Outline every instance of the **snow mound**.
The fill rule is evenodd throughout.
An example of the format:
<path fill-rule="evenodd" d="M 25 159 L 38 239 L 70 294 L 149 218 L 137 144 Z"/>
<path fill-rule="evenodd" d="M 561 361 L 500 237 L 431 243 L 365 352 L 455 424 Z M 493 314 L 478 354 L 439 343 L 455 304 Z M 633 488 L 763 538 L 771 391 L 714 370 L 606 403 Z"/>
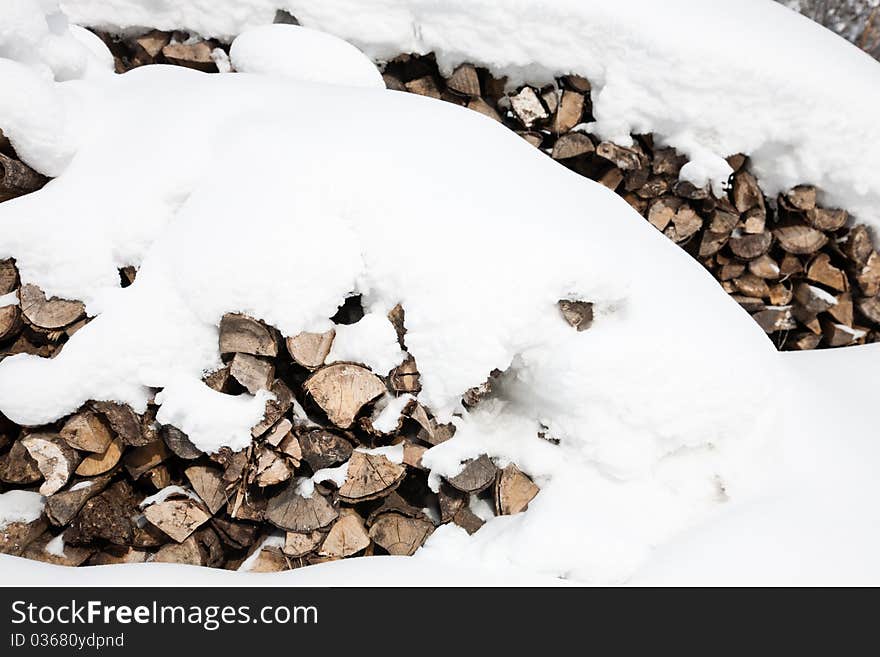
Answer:
<path fill-rule="evenodd" d="M 324 32 L 293 25 L 277 24 L 250 29 L 239 36 L 233 41 L 230 52 L 231 61 L 237 72 L 268 73 L 305 81 L 361 87 L 384 88 L 384 82 L 376 66 L 354 46 L 347 42 Z"/>
<path fill-rule="evenodd" d="M 43 510 L 45 499 L 39 493 L 19 490 L 12 490 L 0 494 L 0 531 L 10 524 L 20 522 L 29 523 L 39 518 Z"/>
<path fill-rule="evenodd" d="M 374 59 L 386 59 L 403 52 L 435 52 L 444 71 L 465 60 L 508 75 L 511 83 L 529 81 L 544 84 L 554 75 L 575 72 L 588 77 L 593 85 L 594 131 L 604 138 L 627 144 L 631 133 L 653 133 L 692 158 L 682 175 L 694 182 L 725 180 L 731 171 L 722 157 L 740 152 L 749 154 L 762 187 L 769 196 L 800 183 L 814 184 L 823 190 L 822 205 L 842 207 L 880 228 L 880 151 L 873 146 L 880 141 L 875 109 L 880 103 L 880 66 L 867 55 L 830 31 L 770 0 L 673 0 L 661 3 L 650 0 L 565 0 L 553 3 L 523 0 L 512 5 L 491 0 L 440 2 L 433 0 L 217 0 L 209 4 L 194 0 L 143 4 L 129 0 L 64 0 L 63 6 L 76 23 L 127 28 L 145 26 L 167 29 L 188 29 L 201 34 L 231 38 L 249 28 L 271 22 L 277 9 L 286 9 L 306 26 L 327 31 L 355 44 Z"/>
<path fill-rule="evenodd" d="M 767 337 L 692 259 L 648 224 L 613 192 L 558 166 L 500 124 L 457 106 L 385 90 L 310 83 L 270 74 L 209 75 L 186 69 L 156 66 L 64 83 L 49 83 L 20 65 L 14 74 L 43 83 L 45 95 L 19 99 L 10 114 L 0 105 L 0 130 L 18 116 L 66 116 L 61 125 L 34 121 L 32 138 L 50 146 L 57 133 L 76 125 L 76 139 L 45 154 L 70 156 L 69 165 L 45 189 L 0 205 L 0 257 L 16 257 L 23 283 L 38 283 L 48 294 L 84 300 L 94 320 L 76 333 L 55 359 L 18 355 L 0 362 L 0 411 L 21 425 L 40 425 L 72 412 L 89 399 L 125 401 L 141 412 L 156 388 L 160 422 L 177 425 L 203 450 L 246 446 L 267 397 L 220 395 L 201 383 L 201 375 L 220 366 L 217 325 L 225 312 L 243 312 L 275 326 L 285 335 L 330 329 L 329 318 L 349 295 L 360 294 L 367 317 L 382 318 L 399 302 L 406 312 L 406 342 L 422 373 L 419 401 L 459 428 L 454 438 L 424 454 L 433 483 L 460 470 L 462 460 L 485 452 L 502 464 L 513 460 L 543 488 L 526 514 L 494 519 L 470 539 L 454 527 L 435 532 L 427 547 L 441 555 L 514 565 L 591 581 L 618 581 L 634 570 L 655 546 L 727 499 L 747 495 L 759 485 L 779 417 L 771 396 L 784 372 Z M 556 303 L 562 298 L 591 301 L 595 318 L 589 330 L 577 332 L 563 320 Z M 341 346 L 382 343 L 383 369 L 391 360 L 393 331 L 377 332 L 343 329 Z M 493 370 L 500 370 L 495 396 L 466 413 L 459 402 L 465 391 L 484 382 Z M 135 284 L 120 290 L 116 268 L 133 264 L 140 266 Z"/>

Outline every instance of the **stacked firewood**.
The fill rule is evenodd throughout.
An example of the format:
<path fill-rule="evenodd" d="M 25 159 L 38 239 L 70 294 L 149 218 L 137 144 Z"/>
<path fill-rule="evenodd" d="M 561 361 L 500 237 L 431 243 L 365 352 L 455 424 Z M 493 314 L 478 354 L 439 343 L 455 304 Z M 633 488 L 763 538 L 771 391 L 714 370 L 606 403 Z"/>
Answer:
<path fill-rule="evenodd" d="M 748 167 L 748 158 L 739 154 L 727 159 L 734 171 L 721 198 L 710 188 L 698 188 L 678 176 L 686 159 L 673 149 L 657 145 L 652 135 L 633 135 L 630 147 L 602 141 L 584 130 L 592 118 L 589 81 L 576 75 L 564 76 L 541 88 L 526 86 L 505 92 L 505 80 L 493 77 L 489 71 L 465 63 L 443 78 L 432 56 L 403 55 L 387 63 L 384 76 L 388 88 L 425 95 L 467 107 L 499 121 L 561 164 L 614 190 L 657 229 L 701 262 L 719 281 L 724 290 L 738 302 L 772 338 L 779 349 L 796 350 L 842 346 L 880 341 L 880 258 L 866 226 L 851 223 L 846 210 L 821 207 L 815 187 L 801 185 L 774 199 L 766 198 Z"/>
<path fill-rule="evenodd" d="M 417 401 L 420 374 L 411 355 L 385 377 L 353 361 L 325 363 L 335 338 L 335 330 L 283 337 L 273 328 L 241 314 L 226 314 L 220 324 L 219 347 L 224 367 L 205 376 L 205 384 L 220 393 L 234 395 L 271 391 L 263 419 L 251 430 L 253 442 L 246 450 L 203 453 L 176 427 L 156 423 L 157 406 L 151 403 L 143 415 L 115 402 L 94 401 L 49 426 L 21 427 L 0 416 L 0 491 L 30 490 L 45 496 L 45 511 L 37 521 L 10 523 L 0 529 L 0 551 L 64 565 L 156 561 L 264 571 L 282 570 L 332 559 L 374 554 L 412 555 L 440 523 L 455 523 L 473 534 L 490 514 L 506 515 L 524 511 L 539 488 L 512 463 L 499 467 L 486 454 L 466 462 L 459 473 L 444 480 L 438 492 L 432 491 L 420 458 L 429 448 L 452 438 L 455 426 L 436 422 L 430 410 Z M 82 306 L 68 307 L 71 302 L 47 299 L 34 287 L 37 302 L 29 303 L 25 286 L 16 289 L 23 300 L 19 325 L 43 331 L 46 323 L 62 333 L 82 320 Z M 364 314 L 355 296 L 333 318 L 337 324 L 357 322 Z M 405 350 L 404 312 L 398 305 L 388 316 Z M 471 407 L 491 392 L 491 382 L 467 392 L 462 401 Z M 572 310 L 579 302 L 561 301 L 560 317 L 577 328 Z M 387 406 L 406 396 L 398 415 L 387 416 Z M 7 260 L 4 271 L 16 272 Z"/>

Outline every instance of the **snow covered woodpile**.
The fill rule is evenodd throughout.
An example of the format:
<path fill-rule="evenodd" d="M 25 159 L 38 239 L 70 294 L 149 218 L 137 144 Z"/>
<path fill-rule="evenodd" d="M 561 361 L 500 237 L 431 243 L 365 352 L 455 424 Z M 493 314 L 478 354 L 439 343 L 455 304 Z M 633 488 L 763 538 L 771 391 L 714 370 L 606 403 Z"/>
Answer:
<path fill-rule="evenodd" d="M 523 512 L 540 490 L 513 462 L 500 468 L 484 455 L 468 461 L 434 493 L 429 487 L 421 455 L 454 436 L 455 426 L 439 423 L 414 396 L 420 389 L 418 368 L 410 356 L 383 378 L 361 364 L 333 359 L 336 330 L 282 338 L 277 330 L 242 314 L 227 314 L 221 322 L 218 348 L 226 365 L 206 377 L 205 384 L 220 393 L 234 395 L 266 389 L 274 394 L 261 421 L 252 428 L 253 442 L 246 450 L 203 453 L 177 427 L 156 424 L 156 405 L 140 415 L 124 404 L 94 402 L 35 432 L 3 419 L 0 481 L 7 492 L 0 495 L 8 525 L 0 529 L 0 552 L 66 565 L 81 565 L 154 561 L 274 572 L 332 559 L 375 554 L 412 555 L 439 525 L 452 522 L 473 534 L 484 524 L 485 513 L 507 515 Z M 365 315 L 354 298 L 333 319 L 341 326 L 356 325 Z M 385 322 L 405 350 L 405 313 L 399 305 Z M 559 317 L 582 330 L 585 311 L 566 301 Z M 491 381 L 466 393 L 465 403 L 472 408 L 491 392 Z M 30 318 L 50 314 L 51 301 L 39 313 L 24 311 L 22 323 L 32 332 L 45 330 Z M 82 315 L 51 313 L 53 329 L 62 331 Z M 46 511 L 14 516 L 13 511 L 34 503 L 34 497 Z M 14 487 L 37 487 L 36 493 Z"/>

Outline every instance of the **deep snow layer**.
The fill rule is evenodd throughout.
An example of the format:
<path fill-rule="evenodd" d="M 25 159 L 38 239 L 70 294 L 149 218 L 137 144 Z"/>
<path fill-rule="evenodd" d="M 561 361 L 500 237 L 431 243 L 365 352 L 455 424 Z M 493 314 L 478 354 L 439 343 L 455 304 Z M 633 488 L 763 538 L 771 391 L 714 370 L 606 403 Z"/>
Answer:
<path fill-rule="evenodd" d="M 521 564 L 545 573 L 592 581 L 617 581 L 627 576 L 658 543 L 731 497 L 746 496 L 758 486 L 777 426 L 778 408 L 768 402 L 782 375 L 774 349 L 760 330 L 692 259 L 647 224 L 613 192 L 563 169 L 496 122 L 456 106 L 385 90 L 311 84 L 269 74 L 208 75 L 182 68 L 157 66 L 63 83 L 49 82 L 31 67 L 15 64 L 14 76 L 40 85 L 44 95 L 18 99 L 13 117 L 0 113 L 0 126 L 16 144 L 42 145 L 34 161 L 70 162 L 43 190 L 0 205 L 0 257 L 16 256 L 23 281 L 64 297 L 83 299 L 94 318 L 51 361 L 20 354 L 0 362 L 0 411 L 25 426 L 52 421 L 91 399 L 115 399 L 143 409 L 152 389 L 160 388 L 158 421 L 177 425 L 202 449 L 247 445 L 250 426 L 260 419 L 266 395 L 233 397 L 211 391 L 199 378 L 218 364 L 217 325 L 224 312 L 241 311 L 265 320 L 287 335 L 330 328 L 328 319 L 348 294 L 362 294 L 368 314 L 363 328 L 342 330 L 341 350 L 381 346 L 375 365 L 382 370 L 399 358 L 389 332 L 374 325 L 398 302 L 406 310 L 407 344 L 422 370 L 421 401 L 459 427 L 455 437 L 424 456 L 433 478 L 456 473 L 462 460 L 486 452 L 503 464 L 513 459 L 543 487 L 527 514 L 493 520 L 471 540 L 457 527 L 436 532 L 427 546 L 445 558 L 453 555 L 496 566 Z M 465 414 L 459 397 L 495 369 L 505 371 L 498 397 Z M 562 320 L 556 304 L 560 298 L 587 299 L 595 304 L 595 322 L 580 334 Z M 140 265 L 136 283 L 120 290 L 116 267 Z M 24 114 L 65 117 L 25 127 L 12 120 Z M 329 57 L 340 48 L 314 45 L 312 57 Z M 67 141 L 53 141 L 59 131 L 69 130 Z M 287 26 L 291 41 L 304 32 Z M 120 167 L 120 146 L 130 155 Z"/>
<path fill-rule="evenodd" d="M 722 157 L 740 152 L 749 154 L 761 184 L 769 196 L 800 183 L 815 184 L 826 193 L 822 204 L 842 207 L 880 228 L 880 130 L 875 109 L 880 103 L 880 65 L 832 32 L 770 0 L 674 0 L 662 3 L 651 0 L 582 0 L 498 2 L 491 0 L 217 0 L 207 4 L 197 0 L 63 0 L 62 5 L 75 22 L 119 28 L 189 29 L 201 34 L 232 38 L 247 28 L 272 22 L 276 8 L 286 9 L 307 26 L 331 32 L 361 47 L 371 58 L 386 59 L 402 52 L 434 52 L 445 69 L 468 60 L 511 75 L 511 81 L 530 80 L 544 84 L 554 74 L 575 72 L 588 76 L 593 84 L 594 130 L 604 137 L 626 144 L 631 133 L 652 132 L 694 159 L 681 174 L 693 181 L 726 179 L 730 171 Z"/>

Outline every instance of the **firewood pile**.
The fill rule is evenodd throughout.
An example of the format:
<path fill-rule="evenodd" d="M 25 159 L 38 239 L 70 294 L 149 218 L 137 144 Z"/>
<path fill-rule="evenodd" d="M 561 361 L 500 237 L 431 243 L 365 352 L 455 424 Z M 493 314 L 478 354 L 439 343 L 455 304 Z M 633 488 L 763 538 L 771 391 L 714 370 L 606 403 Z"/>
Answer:
<path fill-rule="evenodd" d="M 459 473 L 444 480 L 438 492 L 430 490 L 421 455 L 454 435 L 454 425 L 439 423 L 414 396 L 420 389 L 418 368 L 412 356 L 383 377 L 358 362 L 326 362 L 336 331 L 282 337 L 276 329 L 241 314 L 226 314 L 221 321 L 218 347 L 225 366 L 205 376 L 205 385 L 220 393 L 234 395 L 269 390 L 275 398 L 267 400 L 264 417 L 252 430 L 253 443 L 245 450 L 203 454 L 177 427 L 157 424 L 155 403 L 141 415 L 122 403 L 90 401 L 75 413 L 45 427 L 21 427 L 0 416 L 0 490 L 35 490 L 46 498 L 44 515 L 36 521 L 12 523 L 0 530 L 0 551 L 64 565 L 159 561 L 238 569 L 247 560 L 247 570 L 277 571 L 328 560 L 372 554 L 412 555 L 439 524 L 456 523 L 471 534 L 481 527 L 487 514 L 507 515 L 522 512 L 539 491 L 535 483 L 512 462 L 500 468 L 485 454 L 466 463 Z M 66 301 L 48 299 L 36 288 L 34 303 L 23 302 L 19 322 L 22 331 L 64 332 L 82 320 L 82 307 Z M 355 296 L 333 318 L 337 324 L 353 324 L 364 315 Z M 405 350 L 404 311 L 398 305 L 388 316 Z M 376 422 L 388 404 L 406 395 L 400 413 L 389 421 Z M 468 391 L 463 402 L 472 406 L 491 393 L 491 383 Z M 60 536 L 63 550 L 48 548 Z"/>
<path fill-rule="evenodd" d="M 473 534 L 489 515 L 522 513 L 540 489 L 516 464 L 497 464 L 485 454 L 468 462 L 435 492 L 429 486 L 421 455 L 454 435 L 454 425 L 441 423 L 413 396 L 420 391 L 418 366 L 411 356 L 389 373 L 374 372 L 360 362 L 327 362 L 336 331 L 288 336 L 252 318 L 231 312 L 222 318 L 218 348 L 224 367 L 205 376 L 205 385 L 222 394 L 272 392 L 263 420 L 252 429 L 253 444 L 241 452 L 202 453 L 178 427 L 156 423 L 157 406 L 151 402 L 142 414 L 125 405 L 95 400 L 49 426 L 21 427 L 0 415 L 0 491 L 37 490 L 46 500 L 43 516 L 31 522 L 13 522 L 0 529 L 0 552 L 66 565 L 159 561 L 261 571 L 277 571 L 328 560 L 372 554 L 412 555 L 440 524 L 453 523 Z M 428 96 L 472 109 L 504 125 L 566 167 L 617 192 L 654 227 L 701 262 L 782 350 L 834 347 L 880 341 L 880 258 L 867 227 L 853 223 L 843 209 L 821 207 L 818 190 L 804 184 L 772 199 L 763 194 L 743 155 L 729 157 L 734 172 L 722 198 L 678 178 L 685 159 L 673 149 L 656 145 L 652 135 L 634 135 L 630 147 L 600 141 L 583 129 L 592 118 L 589 80 L 572 74 L 542 86 L 511 89 L 488 71 L 465 63 L 444 78 L 432 56 L 401 55 L 383 66 L 387 88 Z M 52 358 L 89 319 L 80 301 L 48 297 L 35 285 L 21 283 L 14 260 L 0 261 L 0 296 L 15 294 L 20 302 L 0 307 L 0 359 L 20 352 Z M 115 55 L 119 73 L 143 65 L 166 62 L 212 72 L 228 60 L 222 44 L 156 31 L 130 39 L 101 35 Z M 40 189 L 47 180 L 22 163 L 0 132 L 0 202 Z M 560 300 L 560 317 L 578 331 L 589 329 L 593 310 L 586 301 Z M 336 325 L 356 323 L 364 314 L 357 297 L 351 297 L 332 319 Z M 472 407 L 491 394 L 497 371 L 483 384 L 464 393 L 462 405 Z M 402 349 L 406 350 L 405 310 L 398 306 L 388 315 Z M 392 426 L 377 422 L 380 413 L 409 394 Z M 122 288 L 135 282 L 136 270 L 129 266 L 119 270 Z"/>

